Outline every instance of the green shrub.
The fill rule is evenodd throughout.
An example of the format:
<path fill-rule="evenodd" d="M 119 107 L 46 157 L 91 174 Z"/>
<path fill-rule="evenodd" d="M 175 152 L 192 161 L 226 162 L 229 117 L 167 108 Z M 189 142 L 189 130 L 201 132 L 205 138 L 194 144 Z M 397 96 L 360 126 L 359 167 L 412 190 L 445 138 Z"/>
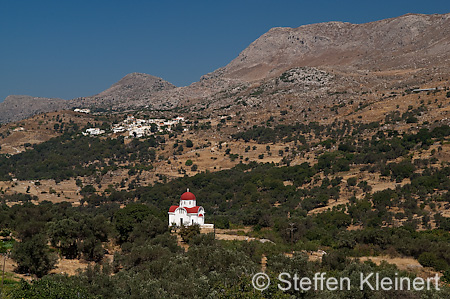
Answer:
<path fill-rule="evenodd" d="M 448 265 L 446 261 L 437 257 L 435 253 L 429 252 L 424 252 L 419 256 L 418 260 L 421 265 L 425 267 L 431 267 L 437 270 L 437 271 L 441 271 L 447 269 Z"/>
<path fill-rule="evenodd" d="M 200 234 L 200 226 L 198 225 L 191 225 L 189 226 L 184 226 L 180 229 L 179 234 L 184 242 L 189 243 L 190 240 L 196 236 Z"/>
<path fill-rule="evenodd" d="M 356 186 L 357 180 L 357 178 L 355 177 L 351 177 L 347 179 L 347 185 L 350 186 Z"/>

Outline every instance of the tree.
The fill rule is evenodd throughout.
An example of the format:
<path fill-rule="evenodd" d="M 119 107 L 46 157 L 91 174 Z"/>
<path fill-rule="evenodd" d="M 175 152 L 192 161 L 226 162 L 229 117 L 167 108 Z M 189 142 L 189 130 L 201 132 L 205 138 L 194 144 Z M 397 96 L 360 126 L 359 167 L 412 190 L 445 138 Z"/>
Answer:
<path fill-rule="evenodd" d="M 91 195 L 95 193 L 96 191 L 95 187 L 92 185 L 87 185 L 85 186 L 81 189 L 80 194 L 82 194 L 84 196 Z"/>
<path fill-rule="evenodd" d="M 128 240 L 129 235 L 133 230 L 136 224 L 140 223 L 150 215 L 150 209 L 147 205 L 132 203 L 126 206 L 125 208 L 121 209 L 115 213 L 114 218 L 115 227 L 119 233 L 119 241 L 124 242 Z"/>
<path fill-rule="evenodd" d="M 102 260 L 105 253 L 105 251 L 102 245 L 101 241 L 93 236 L 89 236 L 89 237 L 79 242 L 78 246 L 80 249 L 80 251 L 85 259 L 90 261 L 94 261 L 98 262 Z"/>
<path fill-rule="evenodd" d="M 152 123 L 150 125 L 150 130 L 153 134 L 154 133 L 158 131 L 158 126 L 156 124 Z"/>
<path fill-rule="evenodd" d="M 185 162 L 186 167 L 187 166 L 191 166 L 193 163 L 193 161 L 189 159 Z"/>
<path fill-rule="evenodd" d="M 49 222 L 47 225 L 47 229 L 50 239 L 52 246 L 57 247 L 61 250 L 61 254 L 67 258 L 75 258 L 78 256 L 78 252 L 77 241 L 81 232 L 81 229 L 77 221 L 72 218 L 68 218 L 53 222 Z"/>
<path fill-rule="evenodd" d="M 36 280 L 30 283 L 24 280 L 20 282 L 18 287 L 15 288 L 8 298 L 44 298 L 48 299 L 67 298 L 81 298 L 85 299 L 92 298 L 100 298 L 87 290 L 87 285 L 82 285 L 77 278 L 60 275 L 51 276 L 47 276 L 39 280 Z"/>
<path fill-rule="evenodd" d="M 79 187 L 83 187 L 83 184 L 81 179 L 77 178 L 76 181 L 76 185 Z"/>
<path fill-rule="evenodd" d="M 193 142 L 189 139 L 187 139 L 186 142 L 186 147 L 188 148 L 192 148 L 193 146 Z"/>
<path fill-rule="evenodd" d="M 355 186 L 357 182 L 357 178 L 355 177 L 351 177 L 347 179 L 347 185 L 350 186 Z"/>
<path fill-rule="evenodd" d="M 189 243 L 190 240 L 197 235 L 200 234 L 200 226 L 196 224 L 195 225 L 185 226 L 184 226 L 180 229 L 179 234 L 183 240 L 184 242 Z"/>
<path fill-rule="evenodd" d="M 418 261 L 422 266 L 427 267 L 432 267 L 436 269 L 438 271 L 446 270 L 448 267 L 448 265 L 446 261 L 437 257 L 435 253 L 431 252 L 424 252 L 418 257 Z"/>
<path fill-rule="evenodd" d="M 167 223 L 152 215 L 151 215 L 140 223 L 136 224 L 133 230 L 129 236 L 129 242 L 141 244 L 150 239 L 152 239 L 169 231 L 168 230 Z"/>
<path fill-rule="evenodd" d="M 28 273 L 35 274 L 39 278 L 47 274 L 50 270 L 54 269 L 57 259 L 55 254 L 51 253 L 47 243 L 47 238 L 41 234 L 37 234 L 28 239 L 26 239 L 21 242 L 16 243 L 13 248 L 12 257 L 18 264 L 17 271 L 20 273 Z"/>

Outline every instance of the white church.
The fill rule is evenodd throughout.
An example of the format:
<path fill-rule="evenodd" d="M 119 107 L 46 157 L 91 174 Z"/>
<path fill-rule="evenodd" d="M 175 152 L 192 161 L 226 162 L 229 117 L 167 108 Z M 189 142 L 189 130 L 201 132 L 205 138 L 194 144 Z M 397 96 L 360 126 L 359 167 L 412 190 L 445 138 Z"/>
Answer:
<path fill-rule="evenodd" d="M 181 196 L 179 205 L 172 205 L 169 210 L 169 227 L 174 225 L 179 226 L 187 226 L 197 224 L 203 227 L 213 227 L 213 225 L 204 223 L 205 212 L 203 206 L 197 206 L 196 199 L 195 195 L 188 190 L 184 193 Z"/>

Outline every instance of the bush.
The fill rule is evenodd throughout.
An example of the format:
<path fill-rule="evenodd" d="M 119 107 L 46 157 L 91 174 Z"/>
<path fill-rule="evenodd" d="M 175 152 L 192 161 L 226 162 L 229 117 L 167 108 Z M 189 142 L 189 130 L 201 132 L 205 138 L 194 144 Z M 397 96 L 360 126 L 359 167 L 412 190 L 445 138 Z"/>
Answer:
<path fill-rule="evenodd" d="M 184 242 L 188 244 L 190 240 L 196 236 L 200 234 L 200 226 L 196 224 L 195 225 L 185 226 L 184 226 L 180 229 L 179 234 Z"/>
<path fill-rule="evenodd" d="M 193 161 L 189 159 L 189 161 L 188 159 L 185 163 L 186 166 L 191 166 L 193 163 Z"/>
<path fill-rule="evenodd" d="M 412 174 L 413 174 L 415 170 L 415 166 L 409 161 L 408 160 L 404 160 L 404 161 L 397 163 L 390 163 L 388 166 L 392 173 L 391 174 L 392 178 L 398 180 L 396 181 L 400 182 L 405 178 L 410 178 Z"/>
<path fill-rule="evenodd" d="M 448 268 L 448 265 L 446 261 L 442 259 L 439 259 L 434 253 L 430 252 L 424 252 L 419 256 L 418 260 L 421 265 L 425 267 L 431 267 L 438 271 L 440 271 L 444 270 Z"/>
<path fill-rule="evenodd" d="M 347 179 L 347 185 L 350 186 L 356 186 L 357 180 L 357 178 L 355 177 L 351 177 Z"/>
<path fill-rule="evenodd" d="M 216 216 L 214 220 L 216 228 L 223 229 L 229 229 L 230 227 L 229 218 L 226 216 Z"/>
<path fill-rule="evenodd" d="M 450 284 L 450 270 L 446 270 L 448 271 L 445 271 L 442 277 L 441 276 L 442 281 L 446 282 L 446 283 Z"/>
<path fill-rule="evenodd" d="M 88 185 L 84 186 L 80 191 L 80 194 L 85 195 L 87 195 L 94 194 L 96 191 L 95 187 L 92 185 Z"/>
<path fill-rule="evenodd" d="M 29 283 L 24 280 L 22 280 L 17 288 L 7 298 L 86 298 L 84 299 L 93 298 L 99 298 L 87 290 L 87 286 L 83 286 L 78 282 L 76 278 L 60 275 L 55 275 L 53 276 L 47 276 L 39 280 L 35 280 Z"/>

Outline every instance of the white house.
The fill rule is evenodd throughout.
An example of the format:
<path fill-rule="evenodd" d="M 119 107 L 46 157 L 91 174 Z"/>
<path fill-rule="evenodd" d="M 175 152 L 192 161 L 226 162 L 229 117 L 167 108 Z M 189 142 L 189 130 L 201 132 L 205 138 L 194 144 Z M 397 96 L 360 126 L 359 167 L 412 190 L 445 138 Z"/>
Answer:
<path fill-rule="evenodd" d="M 81 109 L 78 108 L 74 109 L 74 112 L 84 113 L 88 114 L 90 113 L 90 109 Z"/>
<path fill-rule="evenodd" d="M 116 127 L 113 128 L 113 133 L 120 133 L 125 132 L 126 129 L 124 128 L 126 127 L 120 126 Z"/>
<path fill-rule="evenodd" d="M 187 192 L 183 193 L 181 196 L 179 205 L 172 205 L 169 210 L 169 226 L 175 225 L 178 226 L 187 226 L 195 224 L 199 225 L 204 226 L 204 218 L 205 212 L 202 206 L 197 206 L 196 201 L 196 196 L 187 189 Z"/>
<path fill-rule="evenodd" d="M 82 132 L 82 134 L 86 136 L 87 135 L 99 135 L 105 133 L 105 131 L 98 128 L 89 128 L 85 130 L 87 131 L 86 132 Z"/>

